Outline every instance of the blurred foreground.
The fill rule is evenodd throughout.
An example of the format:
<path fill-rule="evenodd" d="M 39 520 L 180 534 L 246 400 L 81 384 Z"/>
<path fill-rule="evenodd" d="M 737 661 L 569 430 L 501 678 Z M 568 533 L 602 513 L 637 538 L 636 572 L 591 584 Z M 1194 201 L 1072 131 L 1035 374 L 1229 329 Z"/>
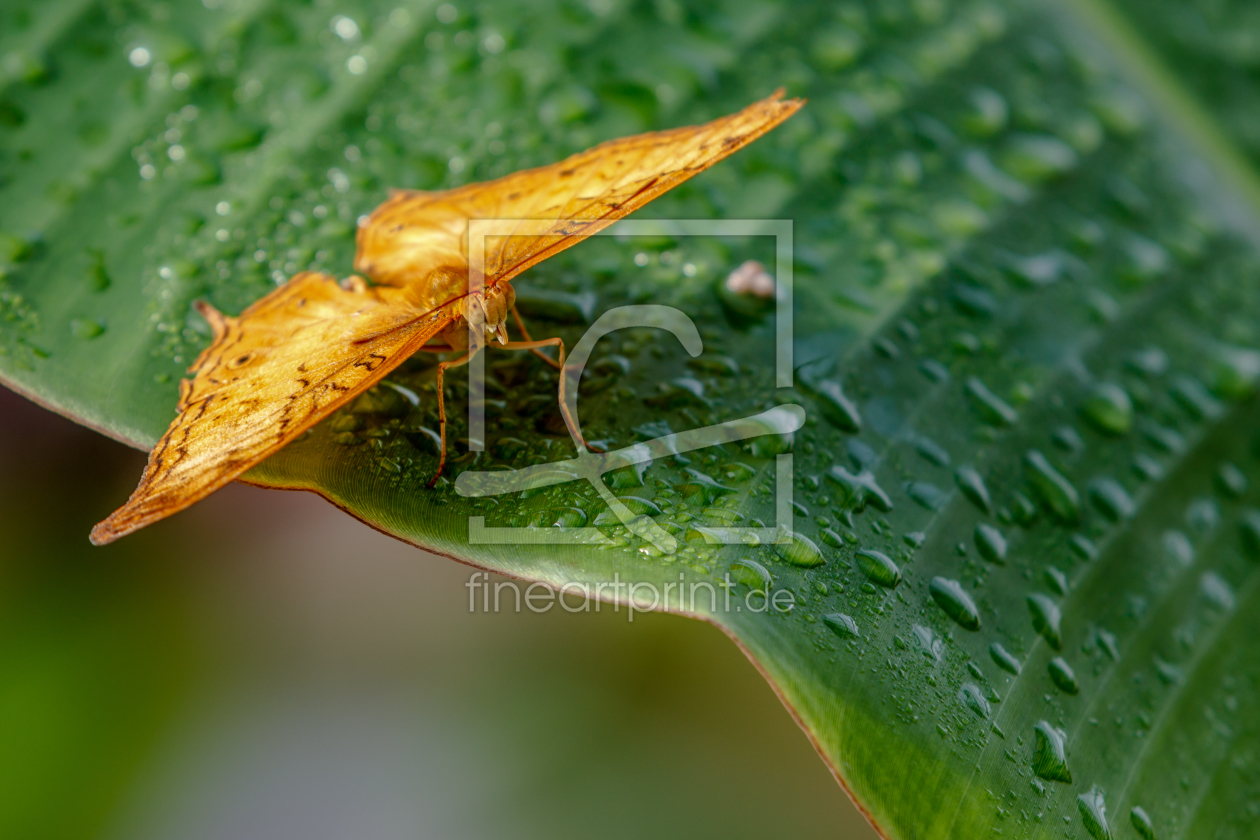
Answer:
<path fill-rule="evenodd" d="M 602 612 L 469 613 L 466 583 L 472 570 L 381 536 L 311 494 L 283 493 L 233 485 L 192 510 L 104 549 L 89 546 L 88 529 L 128 496 L 141 471 L 143 456 L 0 389 L 0 791 L 0 838 L 305 838 L 513 838 L 874 837 L 772 692 L 734 645 L 710 625 L 671 616 Z"/>

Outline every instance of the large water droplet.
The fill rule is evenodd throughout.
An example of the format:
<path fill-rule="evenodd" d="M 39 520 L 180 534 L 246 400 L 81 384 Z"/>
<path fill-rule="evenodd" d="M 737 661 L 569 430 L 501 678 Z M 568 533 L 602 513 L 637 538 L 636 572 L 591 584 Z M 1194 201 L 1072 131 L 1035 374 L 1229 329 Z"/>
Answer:
<path fill-rule="evenodd" d="M 856 552 L 856 561 L 859 568 L 868 579 L 883 587 L 891 589 L 897 587 L 902 579 L 900 570 L 896 563 L 884 553 L 878 551 L 863 549 Z"/>
<path fill-rule="evenodd" d="M 1210 571 L 1203 574 L 1200 580 L 1200 591 L 1207 602 L 1222 612 L 1227 612 L 1233 609 L 1235 602 L 1235 598 L 1232 589 L 1226 580 L 1216 573 Z"/>
<path fill-rule="evenodd" d="M 1074 671 L 1062 657 L 1055 657 L 1050 662 L 1048 666 L 1049 675 L 1056 686 L 1061 690 L 1070 695 L 1077 695 L 1080 690 Z"/>
<path fill-rule="evenodd" d="M 1202 421 L 1206 419 L 1215 419 L 1223 413 L 1223 409 L 1221 405 L 1207 390 L 1199 381 L 1188 376 L 1180 376 L 1175 379 L 1169 392 L 1176 402 L 1196 421 Z"/>
<path fill-rule="evenodd" d="M 978 631 L 981 625 L 979 613 L 974 602 L 958 581 L 937 576 L 930 583 L 930 592 L 934 600 L 954 621 L 967 630 Z"/>
<path fill-rule="evenodd" d="M 841 638 L 845 639 L 854 638 L 860 638 L 859 628 L 854 620 L 849 616 L 843 613 L 834 613 L 823 616 L 823 623 L 834 633 Z"/>
<path fill-rule="evenodd" d="M 991 705 L 983 695 L 979 687 L 971 683 L 966 683 L 961 688 L 958 695 L 959 701 L 967 708 L 982 719 L 987 719 L 991 714 Z"/>
<path fill-rule="evenodd" d="M 826 476 L 843 490 L 845 497 L 841 502 L 847 507 L 859 512 L 865 509 L 867 503 L 883 512 L 890 512 L 893 507 L 891 499 L 879 485 L 871 472 L 864 470 L 856 475 L 839 465 L 831 466 Z"/>
<path fill-rule="evenodd" d="M 990 494 L 982 478 L 972 466 L 963 466 L 956 473 L 956 482 L 963 495 L 984 513 L 992 515 L 993 511 Z"/>
<path fill-rule="evenodd" d="M 1242 544 L 1245 552 L 1252 560 L 1260 560 L 1260 510 L 1250 508 L 1243 512 L 1240 522 L 1240 529 Z"/>
<path fill-rule="evenodd" d="M 985 560 L 998 565 L 1004 565 L 1007 557 L 1007 541 L 999 530 L 984 523 L 980 523 L 975 526 L 974 538 L 977 549 L 980 554 Z"/>
<path fill-rule="evenodd" d="M 950 462 L 950 454 L 934 441 L 926 437 L 921 437 L 916 440 L 915 447 L 920 456 L 931 463 L 940 466 L 947 466 Z"/>
<path fill-rule="evenodd" d="M 1042 720 L 1035 725 L 1034 730 L 1035 739 L 1032 768 L 1038 777 L 1052 781 L 1071 783 L 1072 775 L 1067 765 L 1065 748 L 1066 733 L 1053 727 L 1046 721 Z"/>
<path fill-rule="evenodd" d="M 860 432 L 862 424 L 860 414 L 855 404 L 846 396 L 840 383 L 833 380 L 824 380 L 811 386 L 812 391 L 819 397 L 819 402 L 824 416 L 840 430 L 853 434 Z"/>
<path fill-rule="evenodd" d="M 911 482 L 907 487 L 907 493 L 917 504 L 930 511 L 938 511 L 947 503 L 948 497 L 940 488 L 933 484 L 926 482 Z"/>
<path fill-rule="evenodd" d="M 1216 486 L 1226 495 L 1233 498 L 1238 498 L 1244 495 L 1248 487 L 1248 481 L 1246 475 L 1234 464 L 1226 462 L 1219 467 L 1216 476 Z"/>
<path fill-rule="evenodd" d="M 917 624 L 912 627 L 913 635 L 923 656 L 934 663 L 941 661 L 943 653 L 943 642 L 930 628 Z"/>
<path fill-rule="evenodd" d="M 1059 607 L 1046 595 L 1039 593 L 1035 593 L 1027 596 L 1027 603 L 1029 607 L 1034 628 L 1050 645 L 1056 651 L 1061 650 L 1062 646 L 1060 625 L 1061 619 L 1061 613 Z"/>
<path fill-rule="evenodd" d="M 1106 819 L 1106 810 L 1104 796 L 1101 790 L 1095 785 L 1091 790 L 1078 796 L 1078 808 L 1082 817 L 1082 821 L 1090 835 L 1096 840 L 1111 840 L 1111 835 Z"/>
<path fill-rule="evenodd" d="M 994 642 L 990 647 L 990 655 L 994 662 L 1001 668 L 1014 675 L 1018 676 L 1022 672 L 1022 667 L 1018 660 L 1003 647 L 1000 643 Z"/>
<path fill-rule="evenodd" d="M 1134 806 L 1130 813 L 1130 820 L 1135 830 L 1144 840 L 1155 840 L 1155 834 L 1152 822 L 1146 811 L 1141 806 Z"/>
<path fill-rule="evenodd" d="M 1039 450 L 1031 450 L 1025 455 L 1024 460 L 1032 487 L 1045 506 L 1063 523 L 1074 524 L 1079 521 L 1081 514 L 1079 494 L 1073 485 L 1053 467 Z"/>
<path fill-rule="evenodd" d="M 750 590 L 768 593 L 771 582 L 771 576 L 768 570 L 758 562 L 749 558 L 741 558 L 732 564 L 730 570 L 732 578 L 736 583 L 746 585 Z"/>
<path fill-rule="evenodd" d="M 1092 426 L 1104 434 L 1120 436 L 1127 433 L 1133 428 L 1134 408 L 1128 393 L 1121 387 L 1112 383 L 1104 382 L 1095 384 L 1081 407 L 1081 413 Z"/>
<path fill-rule="evenodd" d="M 779 557 L 790 564 L 800 567 L 809 568 L 820 566 L 826 562 L 822 553 L 816 544 L 806 536 L 791 531 L 786 532 L 787 540 L 781 543 L 775 542 L 775 550 Z"/>
<path fill-rule="evenodd" d="M 1136 513 L 1136 506 L 1132 498 L 1123 487 L 1114 478 L 1102 477 L 1090 482 L 1089 493 L 1091 499 L 1102 514 L 1109 520 L 1113 522 L 1131 518 Z"/>
<path fill-rule="evenodd" d="M 996 426 L 1007 426 L 1013 424 L 1016 420 L 1018 415 L 1012 407 L 995 394 L 978 377 L 970 377 L 966 384 L 966 390 L 982 419 L 986 423 Z"/>

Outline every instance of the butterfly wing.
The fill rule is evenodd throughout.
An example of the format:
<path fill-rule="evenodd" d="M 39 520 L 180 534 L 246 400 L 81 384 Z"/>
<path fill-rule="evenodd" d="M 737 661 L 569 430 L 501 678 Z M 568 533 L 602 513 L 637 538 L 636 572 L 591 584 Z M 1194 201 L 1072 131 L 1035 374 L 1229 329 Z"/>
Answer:
<path fill-rule="evenodd" d="M 152 452 L 140 483 L 126 504 L 92 530 L 91 540 L 102 545 L 191 505 L 234 479 L 384 377 L 452 320 L 452 310 L 421 311 L 402 289 L 366 288 L 361 282 L 348 290 L 327 275 L 306 271 L 246 309 L 239 318 L 226 317 L 203 304 L 202 311 L 214 328 L 214 340 L 191 367 L 195 377 L 182 382 L 177 416 Z"/>
<path fill-rule="evenodd" d="M 783 100 L 781 91 L 740 111 L 702 125 L 649 133 L 609 141 L 549 166 L 518 172 L 492 181 L 441 192 L 399 191 L 374 211 L 359 232 L 355 269 L 378 283 L 397 285 L 422 284 L 435 273 L 468 266 L 468 219 L 516 220 L 507 236 L 486 237 L 485 284 L 503 282 L 602 229 L 745 146 L 783 122 L 803 105 L 802 99 Z M 436 290 L 435 304 L 449 299 L 453 289 Z"/>

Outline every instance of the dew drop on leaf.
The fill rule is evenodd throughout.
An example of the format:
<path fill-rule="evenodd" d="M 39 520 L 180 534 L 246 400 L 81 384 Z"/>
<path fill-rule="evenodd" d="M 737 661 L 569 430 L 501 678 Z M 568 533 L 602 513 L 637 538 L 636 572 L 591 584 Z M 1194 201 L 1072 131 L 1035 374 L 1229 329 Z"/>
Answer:
<path fill-rule="evenodd" d="M 1111 840 L 1111 834 L 1106 819 L 1106 810 L 1103 792 L 1095 785 L 1091 790 L 1078 796 L 1078 807 L 1084 825 L 1091 836 L 1096 840 Z"/>
<path fill-rule="evenodd" d="M 1033 627 L 1047 642 L 1056 651 L 1061 650 L 1062 646 L 1060 625 L 1061 619 L 1061 613 L 1059 607 L 1046 595 L 1039 593 L 1035 593 L 1026 597 L 1032 618 Z"/>
<path fill-rule="evenodd" d="M 1051 679 L 1059 689 L 1070 695 L 1077 695 L 1080 690 L 1074 671 L 1068 663 L 1061 657 L 1055 657 L 1049 662 L 1048 669 Z"/>
<path fill-rule="evenodd" d="M 902 580 L 901 571 L 895 562 L 884 553 L 873 550 L 863 549 L 856 552 L 856 561 L 860 570 L 872 582 L 889 589 L 896 588 Z"/>
<path fill-rule="evenodd" d="M 938 576 L 932 579 L 929 589 L 932 597 L 951 619 L 965 629 L 972 631 L 979 631 L 981 624 L 979 613 L 974 602 L 958 581 Z"/>
<path fill-rule="evenodd" d="M 994 662 L 1002 669 L 1014 675 L 1018 676 L 1022 671 L 1022 667 L 1017 659 L 1004 648 L 1000 643 L 994 642 L 990 647 L 990 655 Z"/>
<path fill-rule="evenodd" d="M 1066 734 L 1061 730 L 1055 728 L 1044 719 L 1034 726 L 1034 746 L 1032 767 L 1037 776 L 1047 780 L 1071 783 L 1072 777 L 1067 764 L 1065 748 Z"/>

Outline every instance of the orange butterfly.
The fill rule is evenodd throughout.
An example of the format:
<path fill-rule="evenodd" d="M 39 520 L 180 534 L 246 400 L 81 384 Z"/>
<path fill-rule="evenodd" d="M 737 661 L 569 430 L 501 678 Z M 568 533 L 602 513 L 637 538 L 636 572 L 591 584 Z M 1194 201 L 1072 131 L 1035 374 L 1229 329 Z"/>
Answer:
<path fill-rule="evenodd" d="M 182 381 L 177 417 L 152 452 L 138 487 L 125 504 L 92 530 L 91 541 L 103 545 L 185 508 L 227 484 L 376 383 L 419 349 L 460 352 L 461 357 L 438 365 L 438 390 L 444 464 L 445 422 L 442 377 L 447 368 L 464 363 L 485 344 L 496 341 L 508 349 L 530 349 L 560 368 L 565 360 L 561 339 L 531 340 L 515 310 L 511 279 L 522 271 L 592 235 L 755 140 L 799 110 L 803 100 L 783 100 L 781 91 L 738 112 L 705 124 L 612 140 L 549 166 L 518 172 L 496 180 L 438 192 L 396 191 L 358 231 L 355 270 L 372 279 L 374 286 L 355 275 L 340 283 L 329 275 L 304 271 L 232 319 L 200 301 L 196 306 L 213 328 L 214 340 L 189 369 L 194 378 Z M 487 237 L 484 266 L 469 266 L 468 237 L 469 219 L 521 219 L 511 237 Z M 510 312 L 525 340 L 508 341 L 505 322 Z M 485 278 L 481 293 L 469 293 L 470 268 Z M 560 359 L 554 362 L 537 348 L 556 345 Z M 560 406 L 571 429 L 576 429 L 567 413 L 561 376 Z M 469 320 L 484 328 L 470 337 Z"/>

